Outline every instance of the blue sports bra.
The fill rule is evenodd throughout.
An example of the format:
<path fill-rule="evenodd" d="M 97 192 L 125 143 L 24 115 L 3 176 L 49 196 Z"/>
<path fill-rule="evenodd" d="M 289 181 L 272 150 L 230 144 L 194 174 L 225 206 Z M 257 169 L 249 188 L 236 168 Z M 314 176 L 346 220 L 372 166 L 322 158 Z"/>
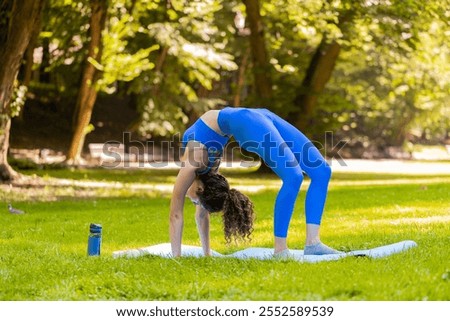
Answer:
<path fill-rule="evenodd" d="M 207 168 L 196 173 L 200 175 L 205 174 L 209 172 L 216 162 L 222 155 L 224 147 L 228 141 L 230 137 L 220 135 L 208 126 L 205 123 L 200 117 L 193 125 L 186 130 L 183 136 L 182 143 L 184 149 L 189 141 L 196 141 L 202 143 L 206 147 L 208 155 L 208 161 Z"/>

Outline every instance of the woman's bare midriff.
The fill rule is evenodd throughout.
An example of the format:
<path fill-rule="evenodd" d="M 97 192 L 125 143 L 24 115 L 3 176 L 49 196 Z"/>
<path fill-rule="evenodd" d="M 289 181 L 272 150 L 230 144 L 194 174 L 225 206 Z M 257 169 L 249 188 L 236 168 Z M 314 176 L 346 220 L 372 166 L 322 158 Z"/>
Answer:
<path fill-rule="evenodd" d="M 205 112 L 200 118 L 204 121 L 206 125 L 212 129 L 217 133 L 220 135 L 225 136 L 222 132 L 218 124 L 218 116 L 220 111 L 218 110 L 212 110 Z"/>

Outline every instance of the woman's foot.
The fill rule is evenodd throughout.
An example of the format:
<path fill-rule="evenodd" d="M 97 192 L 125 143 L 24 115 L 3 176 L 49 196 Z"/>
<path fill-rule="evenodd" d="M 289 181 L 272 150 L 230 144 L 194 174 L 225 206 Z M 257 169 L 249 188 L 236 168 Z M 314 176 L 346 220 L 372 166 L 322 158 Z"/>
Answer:
<path fill-rule="evenodd" d="M 273 257 L 277 259 L 287 259 L 292 257 L 291 253 L 290 253 L 289 249 L 285 249 L 285 250 L 280 251 L 273 254 Z"/>
<path fill-rule="evenodd" d="M 321 242 L 320 242 L 310 245 L 306 245 L 304 249 L 304 255 L 320 255 L 339 254 L 344 254 L 344 252 L 338 251 L 330 247 L 329 247 Z"/>

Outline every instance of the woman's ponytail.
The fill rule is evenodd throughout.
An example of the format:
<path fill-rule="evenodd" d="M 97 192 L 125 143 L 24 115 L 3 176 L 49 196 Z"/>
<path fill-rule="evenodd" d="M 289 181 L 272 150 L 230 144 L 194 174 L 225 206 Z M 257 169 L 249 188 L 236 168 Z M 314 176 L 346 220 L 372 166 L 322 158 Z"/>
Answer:
<path fill-rule="evenodd" d="M 224 232 L 227 243 L 230 243 L 231 239 L 249 239 L 251 234 L 253 231 L 253 224 L 255 216 L 253 208 L 253 204 L 247 196 L 235 189 L 230 189 L 227 196 L 224 201 L 223 210 L 223 214 Z"/>

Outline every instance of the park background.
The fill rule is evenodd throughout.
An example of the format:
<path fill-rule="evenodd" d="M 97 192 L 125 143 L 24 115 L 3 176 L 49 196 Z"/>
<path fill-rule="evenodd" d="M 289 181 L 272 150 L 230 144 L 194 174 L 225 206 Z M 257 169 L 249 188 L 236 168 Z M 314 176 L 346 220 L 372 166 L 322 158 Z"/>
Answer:
<path fill-rule="evenodd" d="M 449 300 L 449 151 L 450 108 L 449 103 L 449 1 L 390 0 L 266 1 L 93 0 L 89 1 L 53 0 L 0 1 L 0 142 L 1 198 L 4 205 L 0 243 L 1 300 L 98 300 L 102 299 L 189 300 L 229 299 L 234 300 Z M 112 260 L 112 251 L 168 242 L 168 205 L 177 168 L 151 167 L 151 162 L 170 164 L 179 155 L 166 152 L 168 142 L 172 142 L 205 111 L 225 106 L 265 107 L 277 113 L 308 135 L 329 159 L 377 159 L 358 172 L 335 172 L 326 209 L 323 239 L 342 250 L 374 247 L 407 239 L 418 241 L 418 248 L 392 258 L 376 260 L 348 260 L 311 265 L 292 262 L 269 262 L 204 259 L 167 260 L 147 257 L 134 260 Z M 212 248 L 226 254 L 247 246 L 272 247 L 272 208 L 279 181 L 263 167 L 259 168 L 224 168 L 232 183 L 252 195 L 258 215 L 252 243 L 224 244 L 219 214 L 213 217 Z M 138 150 L 127 169 L 124 163 L 110 170 L 88 147 L 110 141 L 124 143 L 123 158 Z M 93 221 L 104 224 L 104 242 L 102 258 L 86 258 L 87 225 Z M 291 247 L 303 248 L 303 202 L 308 180 L 304 182 L 290 232 Z M 195 227 L 187 205 L 184 243 L 198 245 Z M 7 209 L 8 202 L 27 212 L 23 215 L 11 215 Z M 245 151 L 225 156 L 248 159 Z M 396 173 L 388 171 L 394 163 L 401 166 Z M 407 171 L 419 164 L 427 170 Z M 137 162 L 143 145 L 144 162 Z"/>

